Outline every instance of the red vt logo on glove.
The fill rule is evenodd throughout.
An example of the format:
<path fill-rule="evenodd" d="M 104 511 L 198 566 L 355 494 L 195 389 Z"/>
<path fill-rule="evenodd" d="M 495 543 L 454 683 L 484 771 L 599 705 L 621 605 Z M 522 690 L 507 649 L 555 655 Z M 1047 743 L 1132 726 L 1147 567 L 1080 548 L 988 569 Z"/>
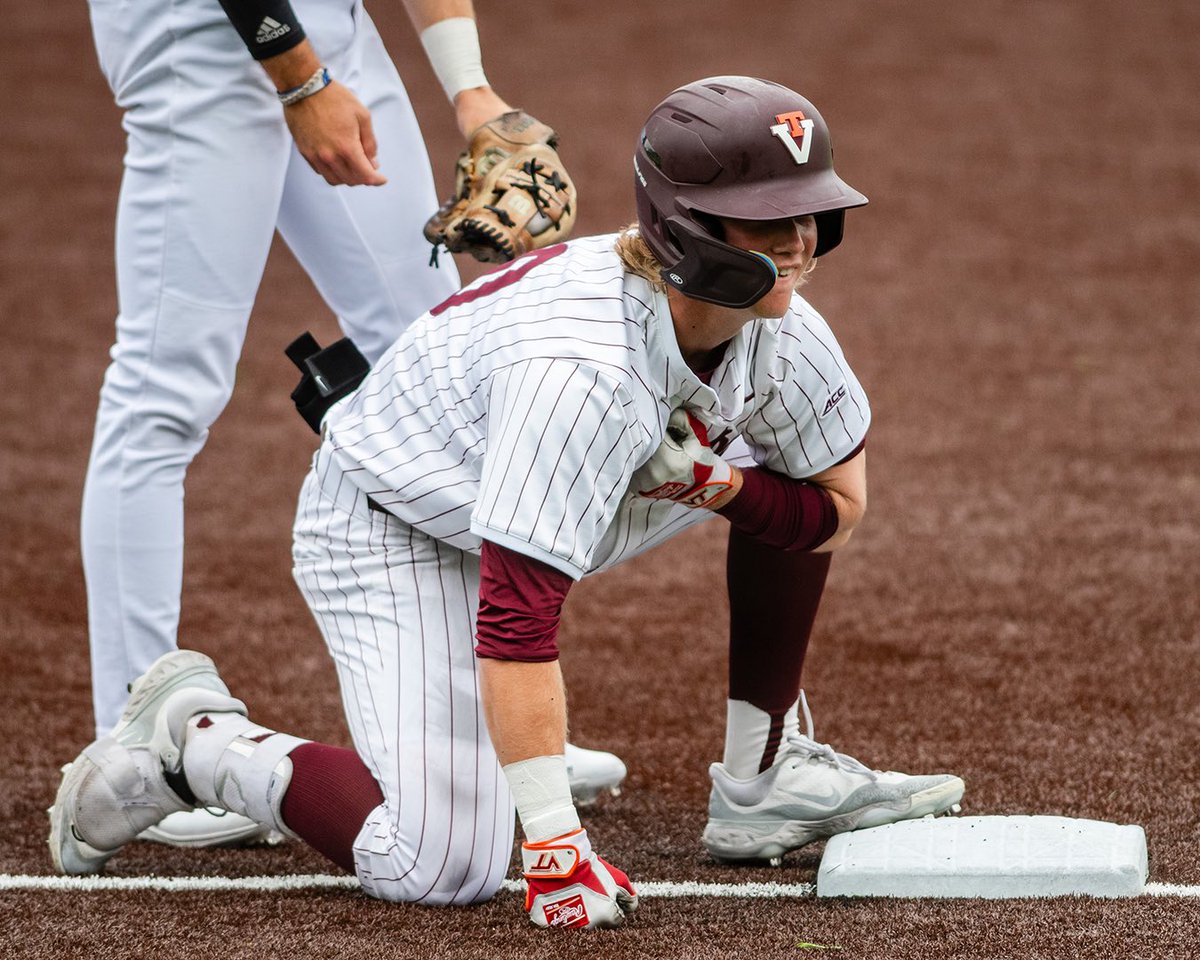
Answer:
<path fill-rule="evenodd" d="M 542 852 L 533 866 L 529 868 L 529 872 L 543 872 L 557 874 L 562 874 L 562 869 L 556 856 L 550 852 Z"/>

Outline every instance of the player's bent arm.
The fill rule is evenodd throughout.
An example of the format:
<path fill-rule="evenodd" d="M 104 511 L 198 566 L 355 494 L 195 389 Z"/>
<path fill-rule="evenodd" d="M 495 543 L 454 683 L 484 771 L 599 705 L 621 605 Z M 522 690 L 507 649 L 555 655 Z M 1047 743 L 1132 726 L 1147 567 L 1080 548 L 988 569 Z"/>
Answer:
<path fill-rule="evenodd" d="M 758 541 L 783 550 L 828 552 L 846 543 L 866 509 L 865 451 L 861 446 L 849 458 L 813 476 L 801 480 L 761 468 L 741 470 L 723 459 L 711 449 L 705 424 L 687 408 L 678 408 L 671 413 L 660 447 L 634 472 L 629 489 L 640 496 L 673 501 L 693 509 L 707 509 L 721 514 L 742 533 Z"/>
<path fill-rule="evenodd" d="M 866 452 L 863 448 L 852 458 L 806 479 L 808 483 L 816 484 L 828 493 L 837 511 L 837 531 L 823 544 L 815 548 L 812 552 L 829 552 L 845 544 L 864 515 L 867 507 Z"/>
<path fill-rule="evenodd" d="M 734 494 L 716 510 L 739 532 L 762 544 L 785 551 L 827 552 L 837 548 L 848 540 L 865 509 L 865 487 L 857 482 L 866 476 L 857 466 L 845 470 L 839 465 L 813 478 L 797 479 L 759 466 L 743 470 L 732 468 L 739 483 Z M 859 461 L 860 452 L 849 463 Z"/>

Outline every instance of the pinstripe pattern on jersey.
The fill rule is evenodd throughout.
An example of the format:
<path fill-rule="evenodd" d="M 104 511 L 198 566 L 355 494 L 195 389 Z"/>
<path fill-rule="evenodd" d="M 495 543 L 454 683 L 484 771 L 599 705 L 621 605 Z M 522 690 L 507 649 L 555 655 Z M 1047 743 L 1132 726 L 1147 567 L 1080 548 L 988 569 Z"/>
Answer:
<path fill-rule="evenodd" d="M 491 897 L 504 877 L 511 854 L 514 808 L 488 736 L 479 701 L 473 640 L 478 591 L 478 559 L 430 538 L 399 520 L 367 509 L 365 495 L 341 470 L 328 446 L 322 446 L 302 493 L 294 537 L 295 575 L 325 637 L 337 670 L 348 723 L 356 748 L 384 790 L 384 802 L 367 820 L 354 845 L 357 873 L 367 892 L 382 899 L 430 903 L 473 903 Z"/>
<path fill-rule="evenodd" d="M 493 415 L 472 529 L 478 536 L 530 553 L 576 577 L 591 568 L 594 550 L 614 516 L 649 433 L 638 421 L 626 389 L 603 372 L 572 361 L 538 358 L 507 369 L 493 379 Z"/>
<path fill-rule="evenodd" d="M 641 279 L 624 273 L 609 235 L 569 242 L 562 253 L 527 268 L 516 282 L 506 283 L 504 270 L 480 281 L 436 318 L 422 318 L 401 337 L 356 393 L 333 409 L 326 423 L 341 464 L 364 491 L 415 528 L 464 550 L 478 552 L 481 536 L 536 557 L 577 578 L 625 559 L 708 517 L 705 512 L 627 496 L 629 478 L 660 444 L 671 409 L 686 403 L 723 442 L 741 436 L 756 462 L 796 477 L 811 476 L 837 462 L 863 440 L 871 417 L 865 395 L 823 318 L 797 295 L 786 318 L 749 323 L 731 341 L 707 385 L 687 367 L 678 349 L 666 296 Z M 840 388 L 846 395 L 825 411 Z"/>
<path fill-rule="evenodd" d="M 766 346 L 770 355 L 761 358 L 766 377 L 774 386 L 741 425 L 740 432 L 759 464 L 795 477 L 811 476 L 839 462 L 861 442 L 871 422 L 867 397 L 824 319 L 799 296 L 793 299 L 793 308 L 775 337 L 761 337 L 760 350 Z M 843 386 L 846 394 L 827 414 L 823 408 Z"/>

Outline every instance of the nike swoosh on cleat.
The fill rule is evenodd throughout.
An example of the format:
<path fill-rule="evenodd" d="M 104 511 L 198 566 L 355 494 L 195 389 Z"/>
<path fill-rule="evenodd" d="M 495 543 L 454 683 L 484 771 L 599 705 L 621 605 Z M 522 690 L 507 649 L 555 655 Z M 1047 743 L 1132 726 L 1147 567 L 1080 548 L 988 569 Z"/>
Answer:
<path fill-rule="evenodd" d="M 789 791 L 789 796 L 803 801 L 807 801 L 834 809 L 839 805 L 839 800 L 840 794 L 835 788 L 831 788 L 825 795 L 809 794 L 797 791 Z"/>

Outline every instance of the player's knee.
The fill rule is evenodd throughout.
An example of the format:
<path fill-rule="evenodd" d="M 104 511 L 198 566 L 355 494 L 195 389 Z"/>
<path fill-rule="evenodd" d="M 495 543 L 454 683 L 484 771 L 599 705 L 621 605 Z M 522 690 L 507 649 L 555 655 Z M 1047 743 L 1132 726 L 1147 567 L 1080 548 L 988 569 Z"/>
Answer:
<path fill-rule="evenodd" d="M 229 392 L 217 384 L 181 383 L 147 388 L 134 396 L 121 393 L 102 393 L 102 418 L 113 424 L 123 436 L 125 446 L 154 457 L 181 455 L 187 461 L 204 445 L 209 428 L 221 413 L 229 399 Z"/>
<path fill-rule="evenodd" d="M 508 863 L 487 865 L 455 864 L 430 857 L 429 861 L 405 864 L 393 857 L 388 869 L 375 862 L 367 871 L 359 863 L 358 876 L 365 892 L 374 898 L 390 902 L 414 903 L 429 906 L 464 906 L 489 901 L 500 889 L 507 871 Z"/>

